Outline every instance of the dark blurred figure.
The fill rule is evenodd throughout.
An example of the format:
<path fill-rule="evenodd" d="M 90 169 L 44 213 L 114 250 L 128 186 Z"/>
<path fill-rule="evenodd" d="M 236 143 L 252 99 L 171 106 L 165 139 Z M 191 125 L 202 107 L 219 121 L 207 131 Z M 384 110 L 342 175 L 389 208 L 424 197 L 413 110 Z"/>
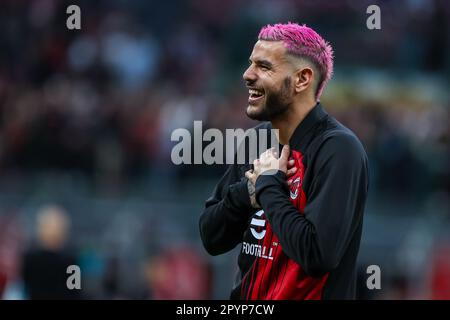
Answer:
<path fill-rule="evenodd" d="M 104 277 L 102 282 L 105 296 L 104 295 L 104 299 L 110 300 L 117 299 L 124 299 L 120 292 L 119 279 L 120 274 L 119 261 L 117 256 L 113 256 L 108 260 Z"/>
<path fill-rule="evenodd" d="M 37 221 L 37 246 L 26 252 L 23 261 L 22 275 L 26 294 L 29 299 L 77 299 L 81 297 L 78 289 L 68 290 L 66 282 L 70 274 L 66 273 L 68 266 L 76 264 L 75 257 L 65 250 L 65 245 L 70 225 L 69 219 L 64 209 L 57 206 L 50 206 L 45 208 L 38 214 Z"/>

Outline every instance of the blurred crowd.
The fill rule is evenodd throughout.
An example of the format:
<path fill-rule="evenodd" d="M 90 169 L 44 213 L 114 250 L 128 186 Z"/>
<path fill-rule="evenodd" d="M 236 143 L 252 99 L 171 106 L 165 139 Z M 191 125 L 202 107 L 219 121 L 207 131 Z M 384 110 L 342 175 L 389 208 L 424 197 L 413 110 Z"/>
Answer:
<path fill-rule="evenodd" d="M 120 1 L 80 2 L 82 29 L 73 31 L 66 30 L 66 8 L 69 2 L 48 0 L 30 1 L 1 1 L 0 26 L 3 31 L 0 36 L 0 118 L 1 124 L 0 169 L 3 174 L 41 171 L 51 169 L 80 172 L 96 179 L 105 179 L 107 185 L 126 183 L 129 177 L 142 177 L 155 167 L 168 165 L 170 152 L 174 144 L 169 137 L 175 128 L 191 128 L 194 120 L 203 120 L 204 127 L 227 128 L 247 128 L 253 125 L 244 115 L 246 95 L 241 76 L 259 28 L 263 23 L 291 19 L 312 24 L 330 40 L 335 48 L 337 76 L 341 66 L 383 68 L 404 72 L 406 78 L 411 71 L 442 73 L 449 70 L 449 39 L 440 35 L 449 29 L 445 16 L 450 12 L 448 1 L 403 1 L 404 6 L 387 2 L 383 7 L 383 25 L 389 32 L 370 33 L 362 24 L 358 29 L 354 23 L 364 17 L 364 4 L 352 4 L 348 1 L 338 1 L 334 4 L 324 1 L 247 1 L 243 4 L 237 1 L 174 1 L 169 4 L 138 2 L 131 4 Z M 427 110 L 412 110 L 406 102 L 395 110 L 389 101 L 383 108 L 372 105 L 369 111 L 364 100 L 359 116 L 354 111 L 357 101 L 347 97 L 340 119 L 356 131 L 365 131 L 364 140 L 376 149 L 372 152 L 389 166 L 396 167 L 395 161 L 413 161 L 406 167 L 415 165 L 414 160 L 422 151 L 396 150 L 399 155 L 392 155 L 393 159 L 384 159 L 384 149 L 397 142 L 404 150 L 415 144 L 448 141 L 448 105 L 424 106 Z M 424 130 L 417 130 L 416 120 L 425 126 Z M 404 11 L 400 16 L 395 13 L 400 9 Z M 328 108 L 336 107 L 331 100 Z M 395 170 L 382 170 L 389 172 L 402 172 Z M 393 177 L 394 182 L 404 180 Z"/>
<path fill-rule="evenodd" d="M 202 120 L 204 128 L 248 128 L 256 124 L 245 117 L 247 94 L 241 77 L 259 29 L 264 24 L 290 20 L 305 23 L 316 29 L 334 46 L 336 71 L 322 102 L 330 113 L 357 133 L 367 149 L 370 160 L 372 197 L 398 201 L 425 201 L 431 197 L 442 199 L 444 208 L 448 208 L 449 182 L 449 140 L 450 100 L 448 94 L 450 67 L 450 3 L 444 0 L 424 1 L 378 1 L 382 9 L 382 30 L 370 31 L 365 27 L 366 7 L 374 1 L 351 1 L 239 0 L 110 1 L 3 0 L 0 4 L 0 166 L 0 190 L 6 194 L 11 191 L 21 194 L 33 193 L 28 182 L 35 176 L 55 172 L 83 177 L 94 196 L 101 194 L 113 195 L 119 199 L 138 183 L 156 185 L 169 176 L 174 184 L 219 177 L 224 168 L 203 166 L 175 166 L 170 161 L 170 152 L 175 143 L 170 140 L 172 130 L 179 128 L 192 128 L 194 120 Z M 169 268 L 176 268 L 181 253 L 193 258 L 198 252 L 194 249 L 180 249 L 180 255 L 168 249 L 149 261 L 143 276 L 154 290 L 153 296 L 143 295 L 139 297 L 174 298 L 170 288 L 156 289 Z M 72 3 L 81 7 L 81 30 L 68 30 L 66 9 Z M 105 273 L 106 288 L 116 293 L 117 260 L 112 259 Z M 28 246 L 30 235 L 18 241 L 12 231 L 0 244 L 9 253 L 18 242 Z M 181 274 L 200 268 L 209 274 L 209 266 L 196 266 L 203 258 L 193 259 L 186 268 L 180 263 Z M 185 297 L 210 297 L 210 274 L 199 293 L 186 293 Z M 52 219 L 63 225 L 63 209 L 53 209 Z M 5 273 L 0 272 L 0 289 L 7 284 Z M 9 229 L 6 217 L 0 225 Z M 190 277 L 195 282 L 204 275 Z M 8 270 L 20 270 L 9 265 Z"/>

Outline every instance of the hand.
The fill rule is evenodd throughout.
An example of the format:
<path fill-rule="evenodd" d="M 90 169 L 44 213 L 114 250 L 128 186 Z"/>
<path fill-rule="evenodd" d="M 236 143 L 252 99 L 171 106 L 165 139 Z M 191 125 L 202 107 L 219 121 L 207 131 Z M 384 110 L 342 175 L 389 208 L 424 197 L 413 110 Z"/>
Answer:
<path fill-rule="evenodd" d="M 262 174 L 275 174 L 279 169 L 286 174 L 288 173 L 288 159 L 290 151 L 289 146 L 285 145 L 282 150 L 280 158 L 279 159 L 277 153 L 274 148 L 269 149 L 264 152 L 260 157 L 260 159 L 256 159 L 253 164 L 255 168 L 246 172 L 245 175 L 248 179 L 254 186 L 258 177 Z M 290 167 L 290 176 L 295 173 L 296 169 Z M 291 164 L 294 165 L 293 160 L 291 160 Z"/>
<path fill-rule="evenodd" d="M 293 165 L 295 165 L 295 163 L 294 159 L 292 159 L 288 161 L 287 169 L 288 168 L 286 175 L 287 177 L 287 183 L 289 187 L 292 183 L 292 180 L 290 178 L 297 172 L 297 168 Z"/>

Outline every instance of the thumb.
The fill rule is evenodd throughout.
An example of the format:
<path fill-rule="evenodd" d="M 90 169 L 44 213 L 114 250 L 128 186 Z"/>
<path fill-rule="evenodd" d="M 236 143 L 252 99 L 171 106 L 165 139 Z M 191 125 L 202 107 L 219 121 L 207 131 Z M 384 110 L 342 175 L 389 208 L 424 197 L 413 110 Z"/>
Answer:
<path fill-rule="evenodd" d="M 287 163 L 289 156 L 290 152 L 290 148 L 289 145 L 284 145 L 282 150 L 281 153 L 280 160 Z"/>

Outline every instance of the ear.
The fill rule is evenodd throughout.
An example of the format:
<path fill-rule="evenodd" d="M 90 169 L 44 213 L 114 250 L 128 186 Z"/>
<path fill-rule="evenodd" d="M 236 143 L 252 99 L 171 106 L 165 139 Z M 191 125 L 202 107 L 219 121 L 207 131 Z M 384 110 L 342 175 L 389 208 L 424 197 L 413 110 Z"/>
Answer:
<path fill-rule="evenodd" d="M 294 87 L 296 93 L 299 93 L 305 90 L 310 87 L 312 87 L 313 79 L 314 72 L 312 68 L 308 67 L 301 67 L 303 68 L 297 70 L 295 74 L 295 78 Z"/>

